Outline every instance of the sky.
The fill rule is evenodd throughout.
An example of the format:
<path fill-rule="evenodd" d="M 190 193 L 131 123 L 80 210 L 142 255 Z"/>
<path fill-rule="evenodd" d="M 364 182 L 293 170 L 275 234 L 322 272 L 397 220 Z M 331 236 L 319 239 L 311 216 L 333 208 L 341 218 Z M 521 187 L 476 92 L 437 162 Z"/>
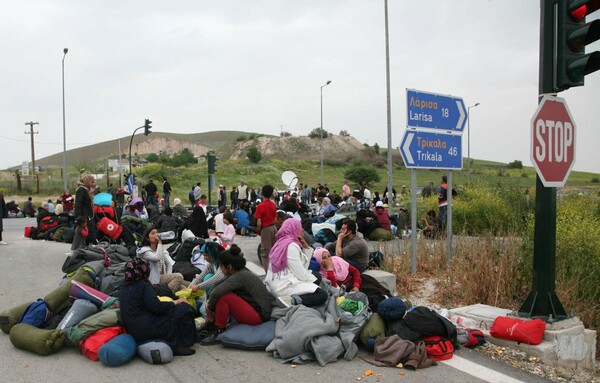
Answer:
<path fill-rule="evenodd" d="M 304 136 L 321 124 L 321 85 L 332 82 L 322 89 L 323 129 L 336 135 L 344 129 L 363 143 L 387 147 L 387 110 L 384 0 L 278 0 L 162 1 L 142 0 L 120 1 L 0 0 L 0 49 L 3 53 L 0 69 L 0 170 L 32 159 L 28 121 L 38 122 L 34 134 L 36 159 L 63 151 L 62 78 L 63 47 L 69 48 L 64 63 L 66 146 L 70 149 L 131 135 L 149 117 L 155 132 L 194 133 L 222 130 L 235 130 L 277 135 L 282 131 Z M 466 106 L 479 105 L 470 109 L 470 132 L 463 135 L 463 156 L 474 158 L 508 163 L 517 160 L 530 167 L 531 120 L 538 104 L 538 83 L 540 3 L 534 0 L 389 0 L 389 32 L 392 146 L 397 153 L 407 123 L 406 90 L 411 89 L 462 97 Z M 576 124 L 576 158 L 573 170 L 600 173 L 600 106 L 600 72 L 586 76 L 586 85 L 559 93 L 566 99 Z M 587 47 L 587 51 L 600 50 L 599 41 Z"/>

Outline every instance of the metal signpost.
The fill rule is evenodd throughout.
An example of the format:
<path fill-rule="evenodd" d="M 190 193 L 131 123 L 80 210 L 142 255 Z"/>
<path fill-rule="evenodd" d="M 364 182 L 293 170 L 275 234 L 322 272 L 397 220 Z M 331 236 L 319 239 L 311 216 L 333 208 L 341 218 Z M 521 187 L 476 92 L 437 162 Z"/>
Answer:
<path fill-rule="evenodd" d="M 447 257 L 449 262 L 451 258 L 452 222 L 452 169 L 462 169 L 463 165 L 462 156 L 462 134 L 468 117 L 463 99 L 459 97 L 407 89 L 406 101 L 407 105 L 407 128 L 399 148 L 406 167 L 411 169 L 411 211 L 412 273 L 416 274 L 416 229 L 417 225 L 416 208 L 416 169 L 449 169 L 448 179 L 447 238 Z"/>

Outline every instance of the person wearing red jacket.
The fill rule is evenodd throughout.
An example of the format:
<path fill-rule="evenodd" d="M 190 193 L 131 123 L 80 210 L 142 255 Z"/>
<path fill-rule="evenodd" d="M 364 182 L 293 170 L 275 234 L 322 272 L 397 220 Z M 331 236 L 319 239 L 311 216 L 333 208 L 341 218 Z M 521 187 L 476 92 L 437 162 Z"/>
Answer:
<path fill-rule="evenodd" d="M 70 189 L 66 189 L 61 197 L 61 202 L 63 206 L 64 212 L 69 213 L 74 209 L 74 198 L 71 194 L 69 190 Z"/>

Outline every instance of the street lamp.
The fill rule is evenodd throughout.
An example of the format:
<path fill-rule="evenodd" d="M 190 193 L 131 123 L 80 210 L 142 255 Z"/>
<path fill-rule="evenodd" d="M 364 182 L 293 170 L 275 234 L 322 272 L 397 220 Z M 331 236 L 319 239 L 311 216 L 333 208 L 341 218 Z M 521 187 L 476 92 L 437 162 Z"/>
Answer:
<path fill-rule="evenodd" d="M 468 122 L 468 181 L 470 184 L 471 176 L 471 166 L 470 145 L 470 130 L 471 132 L 470 125 L 470 109 L 478 106 L 481 103 L 476 103 L 473 105 L 468 107 L 468 116 L 467 114 Z"/>
<path fill-rule="evenodd" d="M 63 51 L 64 55 L 62 61 L 62 89 L 63 123 L 63 191 L 67 189 L 67 165 L 66 144 L 66 135 L 65 112 L 65 97 L 64 74 L 64 62 L 66 55 L 68 52 L 68 48 L 64 48 Z"/>
<path fill-rule="evenodd" d="M 322 186 L 324 183 L 324 168 L 323 161 L 324 163 L 323 142 L 323 88 L 328 85 L 333 81 L 330 80 L 320 87 L 320 94 L 321 108 L 320 112 L 321 116 L 320 131 L 320 166 L 321 170 L 320 175 L 320 182 Z"/>

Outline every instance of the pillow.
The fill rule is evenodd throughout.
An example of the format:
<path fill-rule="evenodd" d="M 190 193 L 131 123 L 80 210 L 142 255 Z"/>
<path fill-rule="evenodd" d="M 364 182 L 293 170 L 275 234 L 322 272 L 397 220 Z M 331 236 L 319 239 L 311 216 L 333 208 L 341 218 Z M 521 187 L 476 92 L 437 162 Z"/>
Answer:
<path fill-rule="evenodd" d="M 137 348 L 137 353 L 142 359 L 148 363 L 153 364 L 165 364 L 171 362 L 173 359 L 173 352 L 170 346 L 166 343 L 162 341 L 151 341 L 146 343 L 140 344 Z"/>
<path fill-rule="evenodd" d="M 29 324 L 21 323 L 12 327 L 9 337 L 13 346 L 19 349 L 30 351 L 42 356 L 46 356 L 55 353 L 63 347 L 65 340 L 65 335 L 63 331 L 59 330 L 48 330 L 40 329 Z"/>
<path fill-rule="evenodd" d="M 133 336 L 126 334 L 120 334 L 115 337 L 100 347 L 98 351 L 98 358 L 102 364 L 111 367 L 116 367 L 127 363 L 135 357 L 137 350 L 137 344 Z"/>
<path fill-rule="evenodd" d="M 229 347 L 250 350 L 265 350 L 267 347 L 275 337 L 275 321 L 270 320 L 256 326 L 254 326 L 243 324 L 238 324 L 230 327 L 216 338 L 225 346 Z"/>
<path fill-rule="evenodd" d="M 360 333 L 360 339 L 363 344 L 368 347 L 369 345 L 368 339 L 377 339 L 385 337 L 385 322 L 381 316 L 377 313 L 373 313 L 369 318 L 366 323 L 363 327 Z"/>
<path fill-rule="evenodd" d="M 56 329 L 63 330 L 68 327 L 72 327 L 78 324 L 79 322 L 93 314 L 99 311 L 98 310 L 97 306 L 91 302 L 85 299 L 76 299 L 72 306 L 59 324 Z"/>
<path fill-rule="evenodd" d="M 19 323 L 24 313 L 27 309 L 33 302 L 28 302 L 7 310 L 0 313 L 0 328 L 4 333 L 9 334 L 13 326 Z"/>

